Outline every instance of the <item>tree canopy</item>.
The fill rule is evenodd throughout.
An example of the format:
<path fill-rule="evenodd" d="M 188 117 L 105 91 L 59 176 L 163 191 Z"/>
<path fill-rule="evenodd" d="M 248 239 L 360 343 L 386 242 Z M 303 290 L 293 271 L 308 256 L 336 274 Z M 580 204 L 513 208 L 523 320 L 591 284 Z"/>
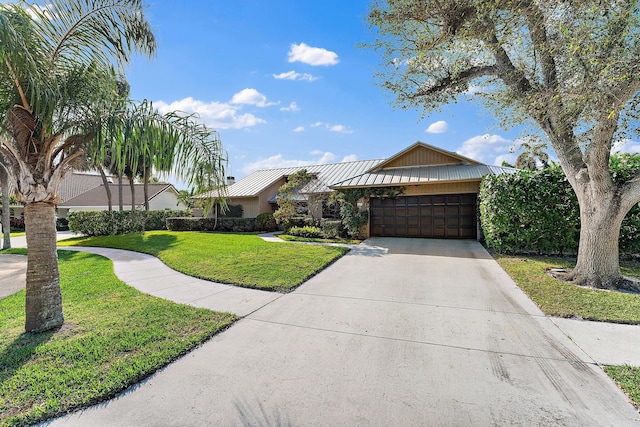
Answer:
<path fill-rule="evenodd" d="M 378 76 L 383 87 L 394 93 L 399 106 L 421 108 L 425 114 L 472 93 L 506 125 L 532 124 L 545 135 L 558 157 L 561 166 L 578 199 L 581 213 L 581 230 L 578 262 L 569 279 L 599 287 L 616 288 L 621 285 L 617 241 L 621 222 L 630 208 L 640 200 L 640 175 L 636 174 L 623 182 L 614 182 L 608 165 L 613 144 L 638 134 L 638 102 L 640 98 L 640 33 L 638 1 L 494 0 L 374 0 L 367 19 L 378 37 L 370 46 L 382 52 L 383 69 Z"/>

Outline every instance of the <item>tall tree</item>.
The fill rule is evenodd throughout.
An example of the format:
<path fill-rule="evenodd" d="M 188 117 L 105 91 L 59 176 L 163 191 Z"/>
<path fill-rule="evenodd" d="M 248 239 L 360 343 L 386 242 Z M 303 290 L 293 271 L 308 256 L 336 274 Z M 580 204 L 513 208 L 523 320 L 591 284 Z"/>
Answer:
<path fill-rule="evenodd" d="M 64 175 L 84 153 L 83 148 L 92 138 L 85 125 L 86 119 L 92 115 L 93 105 L 116 92 L 113 66 L 125 66 L 134 51 L 151 56 L 155 50 L 155 40 L 145 16 L 142 0 L 50 0 L 40 4 L 23 1 L 16 4 L 0 4 L 0 111 L 4 133 L 1 140 L 0 151 L 7 159 L 15 179 L 18 199 L 24 206 L 28 250 L 25 330 L 32 332 L 49 330 L 63 325 L 63 316 L 56 248 L 55 209 L 60 181 Z"/>
<path fill-rule="evenodd" d="M 579 201 L 581 221 L 580 243 L 577 264 L 568 278 L 577 283 L 602 288 L 625 287 L 619 268 L 618 237 L 622 221 L 632 206 L 640 201 L 640 173 L 621 183 L 613 182 L 608 165 L 613 142 L 637 134 L 640 94 L 640 14 L 637 0 L 528 1 L 522 0 L 374 0 L 367 19 L 378 35 L 373 47 L 383 51 L 385 70 L 379 75 L 383 86 L 397 95 L 397 102 L 404 107 L 419 107 L 426 113 L 458 100 L 472 87 L 482 101 L 507 125 L 533 124 L 543 131 L 558 157 L 559 162 Z"/>

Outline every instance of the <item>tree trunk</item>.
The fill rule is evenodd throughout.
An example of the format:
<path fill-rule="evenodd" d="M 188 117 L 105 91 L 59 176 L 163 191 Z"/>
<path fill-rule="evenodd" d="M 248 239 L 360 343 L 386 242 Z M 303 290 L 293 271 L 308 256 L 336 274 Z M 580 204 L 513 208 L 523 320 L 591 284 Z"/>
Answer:
<path fill-rule="evenodd" d="M 3 243 L 2 248 L 7 249 L 11 248 L 10 231 L 10 208 L 9 179 L 8 172 L 0 165 L 0 180 L 2 203 L 2 218 L 1 220 L 3 236 Z"/>
<path fill-rule="evenodd" d="M 50 204 L 42 202 L 25 203 L 24 212 L 27 244 L 28 250 L 26 280 L 26 318 L 25 331 L 30 332 L 40 332 L 50 330 L 61 326 L 64 322 L 56 246 L 55 207 Z"/>
<path fill-rule="evenodd" d="M 131 211 L 135 211 L 136 210 L 135 197 L 135 186 L 134 177 L 132 176 L 128 176 L 130 189 L 131 195 Z"/>
<path fill-rule="evenodd" d="M 627 287 L 619 269 L 619 235 L 622 222 L 628 210 L 621 206 L 619 197 L 602 195 L 595 196 L 586 190 L 579 194 L 578 198 L 580 207 L 581 227 L 577 262 L 575 267 L 568 278 L 576 284 L 589 286 L 602 289 L 617 289 Z"/>
<path fill-rule="evenodd" d="M 148 167 L 145 167 L 144 176 L 144 183 L 143 187 L 144 193 L 144 202 L 145 210 L 149 212 L 149 194 L 148 189 L 150 176 L 152 170 L 150 166 L 146 166 Z"/>
<path fill-rule="evenodd" d="M 123 211 L 123 187 L 122 178 L 121 174 L 118 174 L 118 180 L 119 200 L 119 211 Z"/>
<path fill-rule="evenodd" d="M 104 185 L 107 196 L 108 202 L 108 211 L 112 211 L 112 195 L 111 191 L 110 186 L 105 173 L 102 167 L 98 167 L 98 170 L 102 179 L 103 185 Z"/>

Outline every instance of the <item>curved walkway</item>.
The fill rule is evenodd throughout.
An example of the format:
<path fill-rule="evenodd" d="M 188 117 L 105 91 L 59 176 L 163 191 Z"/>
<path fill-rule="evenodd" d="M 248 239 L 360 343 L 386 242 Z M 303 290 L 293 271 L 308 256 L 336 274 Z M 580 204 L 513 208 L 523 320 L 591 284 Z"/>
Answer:
<path fill-rule="evenodd" d="M 197 425 L 542 425 L 619 426 L 638 425 L 638 413 L 601 368 L 533 304 L 477 242 L 377 238 L 348 254 L 292 292 L 284 294 L 186 355 L 115 398 L 46 423 L 50 426 Z M 142 258 L 115 261 L 134 263 L 148 261 Z M 138 274 L 155 274 L 149 265 Z"/>

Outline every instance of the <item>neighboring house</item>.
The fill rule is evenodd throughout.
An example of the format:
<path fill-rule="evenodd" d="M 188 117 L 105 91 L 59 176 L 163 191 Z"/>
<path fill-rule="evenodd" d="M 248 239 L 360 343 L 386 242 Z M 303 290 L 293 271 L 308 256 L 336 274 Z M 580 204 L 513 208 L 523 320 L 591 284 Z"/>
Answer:
<path fill-rule="evenodd" d="M 478 238 L 477 198 L 482 177 L 488 174 L 512 173 L 516 169 L 486 165 L 469 158 L 420 142 L 416 143 L 387 159 L 350 162 L 324 165 L 316 165 L 257 171 L 227 187 L 227 193 L 230 204 L 241 204 L 244 210 L 243 217 L 254 217 L 263 212 L 272 212 L 277 208 L 276 199 L 279 187 L 286 182 L 287 177 L 302 169 L 316 176 L 315 180 L 300 190 L 299 200 L 308 199 L 315 196 L 325 195 L 335 190 L 353 188 L 369 188 L 399 186 L 404 187 L 404 194 L 395 198 L 372 198 L 369 202 L 370 222 L 364 234 L 372 236 L 474 239 Z M 199 197 L 216 197 L 212 192 Z"/>
<path fill-rule="evenodd" d="M 100 175 L 71 171 L 66 174 L 61 182 L 58 193 L 60 202 L 57 207 L 56 215 L 61 218 L 66 218 L 69 212 L 87 210 L 108 210 L 108 201 L 106 192 Z M 179 210 L 186 209 L 186 205 L 178 199 L 178 193 L 172 184 L 149 184 L 149 202 L 151 210 Z M 118 210 L 119 191 L 116 182 L 118 178 L 109 176 L 110 187 L 112 196 L 112 209 Z M 131 209 L 131 192 L 128 180 L 123 180 L 123 207 L 126 211 Z M 135 203 L 136 209 L 144 209 L 144 193 L 143 184 L 135 184 Z M 20 217 L 23 209 L 21 205 L 11 206 L 12 217 Z"/>

